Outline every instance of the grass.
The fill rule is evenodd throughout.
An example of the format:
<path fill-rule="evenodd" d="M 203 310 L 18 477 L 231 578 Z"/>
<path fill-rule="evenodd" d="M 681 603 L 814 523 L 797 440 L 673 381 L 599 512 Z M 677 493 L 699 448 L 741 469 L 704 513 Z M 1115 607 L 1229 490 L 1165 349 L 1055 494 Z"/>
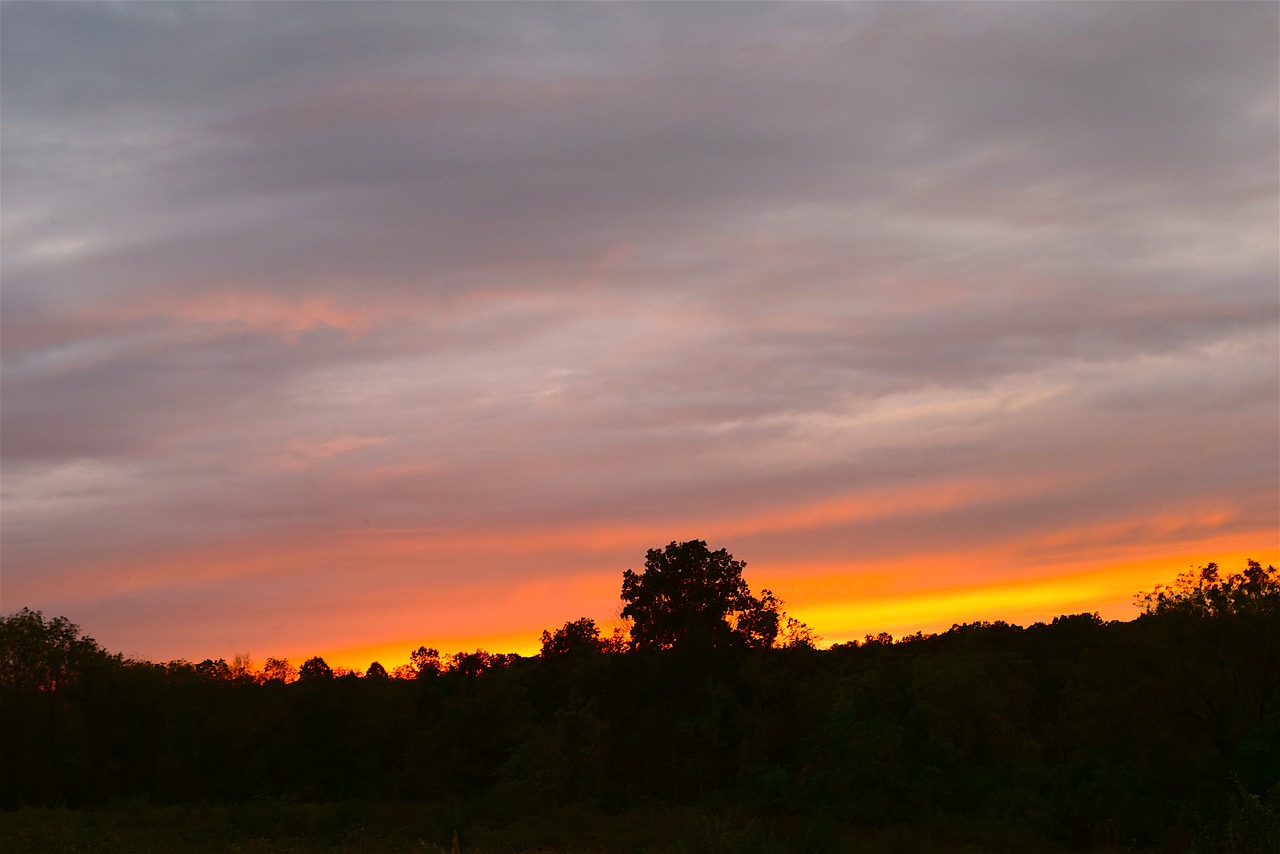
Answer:
<path fill-rule="evenodd" d="M 866 854 L 968 854 L 1055 850 L 1041 840 L 1030 840 L 1017 828 L 996 828 L 985 831 L 934 833 L 916 827 L 848 828 L 824 816 L 771 817 L 692 806 L 649 804 L 613 813 L 578 805 L 537 811 L 501 803 L 374 804 L 359 802 L 308 805 L 266 800 L 232 805 L 179 806 L 127 801 L 102 809 L 76 810 L 33 806 L 0 814 L 0 849 L 9 854 L 193 854 L 207 852 L 326 854 L 533 854 L 763 854 L 767 852 L 862 852 Z"/>

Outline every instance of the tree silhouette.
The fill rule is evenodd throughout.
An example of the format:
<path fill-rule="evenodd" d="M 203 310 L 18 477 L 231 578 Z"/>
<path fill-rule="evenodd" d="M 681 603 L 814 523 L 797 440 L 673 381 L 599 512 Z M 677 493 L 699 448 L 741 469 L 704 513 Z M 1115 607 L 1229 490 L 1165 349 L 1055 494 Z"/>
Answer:
<path fill-rule="evenodd" d="M 294 680 L 297 676 L 297 669 L 285 658 L 267 657 L 262 674 L 264 682 L 276 680 L 287 683 Z"/>
<path fill-rule="evenodd" d="M 239 653 L 234 656 L 229 668 L 230 680 L 242 684 L 251 683 L 256 681 L 253 669 L 253 663 L 249 653 Z"/>
<path fill-rule="evenodd" d="M 624 572 L 621 598 L 626 604 L 621 613 L 634 622 L 631 631 L 632 645 L 639 649 L 665 649 L 688 644 L 770 646 L 778 634 L 778 601 L 768 592 L 760 599 L 754 598 L 742 574 L 745 564 L 735 559 L 724 549 L 710 551 L 705 541 L 693 540 L 682 543 L 672 542 L 662 550 L 650 549 L 646 554 L 645 572 L 638 574 L 629 569 Z"/>
<path fill-rule="evenodd" d="M 421 646 L 410 653 L 410 666 L 413 670 L 414 678 L 424 679 L 439 675 L 443 669 L 438 649 Z"/>
<path fill-rule="evenodd" d="M 607 641 L 601 639 L 599 628 L 591 618 L 584 617 L 577 620 L 566 622 L 562 628 L 555 630 L 554 634 L 547 630 L 543 631 L 541 638 L 541 656 L 548 657 L 583 652 L 602 652 L 606 647 Z"/>
<path fill-rule="evenodd" d="M 759 599 L 753 599 L 733 620 L 734 627 L 747 646 L 754 648 L 766 648 L 773 646 L 779 634 L 781 623 L 781 602 L 770 590 L 764 589 Z"/>
<path fill-rule="evenodd" d="M 334 672 L 322 657 L 317 656 L 309 659 L 302 665 L 299 671 L 299 680 L 306 682 L 325 680 L 330 680 L 334 678 Z"/>
<path fill-rule="evenodd" d="M 24 609 L 0 620 L 0 689 L 9 691 L 32 690 L 56 691 L 68 681 L 75 678 L 91 659 L 107 655 L 92 638 L 81 634 L 80 628 L 62 616 L 46 621 L 42 612 Z"/>
<path fill-rule="evenodd" d="M 1249 559 L 1244 572 L 1221 576 L 1218 563 L 1211 563 L 1197 570 L 1181 573 L 1172 585 L 1158 585 L 1153 592 L 1139 593 L 1136 598 L 1145 615 L 1176 613 L 1199 616 L 1219 616 L 1230 614 L 1257 612 L 1280 609 L 1280 575 L 1274 566 L 1262 567 L 1259 562 Z"/>
<path fill-rule="evenodd" d="M 390 678 L 384 666 L 379 661 L 374 661 L 368 667 L 365 674 L 365 678 L 368 679 L 384 681 Z"/>
<path fill-rule="evenodd" d="M 196 673 L 206 680 L 226 682 L 230 681 L 232 677 L 231 669 L 225 659 L 221 658 L 217 660 L 205 659 L 195 666 Z"/>
<path fill-rule="evenodd" d="M 450 673 L 457 673 L 467 677 L 478 677 L 487 670 L 506 667 L 518 657 L 514 654 L 490 653 L 482 649 L 478 649 L 474 652 L 459 652 L 450 657 L 448 669 Z"/>

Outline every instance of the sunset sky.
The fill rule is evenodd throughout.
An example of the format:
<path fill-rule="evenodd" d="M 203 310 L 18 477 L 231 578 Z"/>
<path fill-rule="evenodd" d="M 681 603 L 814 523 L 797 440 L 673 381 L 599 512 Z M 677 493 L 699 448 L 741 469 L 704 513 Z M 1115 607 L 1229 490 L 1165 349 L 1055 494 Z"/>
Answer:
<path fill-rule="evenodd" d="M 623 570 L 642 569 L 645 549 L 697 537 L 744 560 L 752 589 L 770 588 L 829 643 L 990 618 L 1024 623 L 1082 610 L 1131 619 L 1134 594 L 1197 564 L 1280 561 L 1280 12 L 1276 3 L 695 3 L 4 3 L 0 10 L 2 606 L 70 617 L 110 650 L 152 659 L 325 655 L 334 664 L 401 663 L 417 645 L 535 653 L 540 631 L 582 616 L 614 620 Z"/>

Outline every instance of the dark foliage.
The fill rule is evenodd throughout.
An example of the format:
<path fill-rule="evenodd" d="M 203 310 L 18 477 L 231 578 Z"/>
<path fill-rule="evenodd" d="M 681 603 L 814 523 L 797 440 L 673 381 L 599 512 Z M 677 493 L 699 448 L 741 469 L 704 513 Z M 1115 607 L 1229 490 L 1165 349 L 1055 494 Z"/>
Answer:
<path fill-rule="evenodd" d="M 334 678 L 334 672 L 322 657 L 317 656 L 307 660 L 299 669 L 299 681 L 310 682 L 322 680 L 330 680 Z"/>
<path fill-rule="evenodd" d="M 553 633 L 544 630 L 541 637 L 541 656 L 546 657 L 561 655 L 586 654 L 604 652 L 608 647 L 608 641 L 600 637 L 600 631 L 594 620 L 585 617 L 577 620 L 566 622 L 564 626 Z"/>
<path fill-rule="evenodd" d="M 1154 592 L 1139 594 L 1138 599 L 1146 615 L 1177 613 L 1195 617 L 1206 617 L 1272 611 L 1280 607 L 1280 578 L 1275 567 L 1269 566 L 1264 569 L 1257 561 L 1247 560 L 1245 571 L 1222 576 L 1218 564 L 1212 563 L 1195 571 L 1181 574 L 1172 585 L 1158 586 Z"/>
<path fill-rule="evenodd" d="M 625 570 L 622 583 L 623 616 L 632 620 L 631 641 L 636 649 L 657 650 L 690 645 L 710 646 L 743 645 L 757 647 L 771 647 L 779 634 L 781 616 L 779 600 L 766 590 L 760 598 L 754 597 L 742 575 L 745 563 L 734 559 L 724 548 L 712 552 L 704 541 L 695 540 L 682 543 L 672 542 L 662 550 L 650 549 L 647 553 L 644 573 Z"/>
<path fill-rule="evenodd" d="M 504 820 L 573 809 L 600 816 L 671 805 L 749 817 L 777 850 L 834 850 L 849 828 L 970 828 L 970 839 L 1026 834 L 1026 846 L 1097 847 L 1158 846 L 1176 850 L 1280 851 L 1280 612 L 1276 571 L 1251 564 L 1244 573 L 1225 576 L 1211 567 L 1149 597 L 1143 617 L 1123 624 L 1080 613 L 1024 628 L 1003 623 L 974 623 L 894 642 L 884 635 L 826 650 L 754 646 L 745 642 L 686 644 L 673 642 L 686 629 L 726 639 L 737 630 L 719 605 L 700 605 L 669 618 L 633 651 L 617 655 L 590 620 L 573 621 L 543 637 L 543 656 L 527 659 L 478 651 L 447 658 L 425 648 L 415 653 L 416 678 L 390 678 L 381 667 L 364 678 L 334 676 L 319 658 L 304 663 L 299 681 L 236 679 L 225 662 L 154 664 L 109 655 L 67 621 L 24 610 L 0 622 L 0 804 L 97 805 L 123 797 L 177 804 L 339 801 L 504 804 Z M 716 559 L 711 589 L 740 611 L 748 594 L 732 562 Z"/>

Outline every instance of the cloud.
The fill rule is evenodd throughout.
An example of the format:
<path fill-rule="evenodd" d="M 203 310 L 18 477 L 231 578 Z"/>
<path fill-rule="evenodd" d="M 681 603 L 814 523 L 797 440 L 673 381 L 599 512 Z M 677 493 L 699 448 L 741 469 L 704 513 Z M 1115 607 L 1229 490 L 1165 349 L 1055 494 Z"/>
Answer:
<path fill-rule="evenodd" d="M 145 636 L 156 612 L 199 601 L 224 611 L 208 641 L 260 619 L 245 591 L 369 625 L 409 589 L 459 596 L 456 578 L 606 588 L 649 547 L 680 537 L 716 537 L 755 567 L 840 566 L 852 576 L 890 565 L 924 585 L 939 584 L 938 554 L 1015 555 L 992 576 L 1058 572 L 1026 555 L 1044 548 L 1063 566 L 1142 544 L 1223 542 L 1231 534 L 1274 549 L 1280 462 L 1273 433 L 1280 369 L 1278 56 L 1274 7 L 1180 5 L 558 4 L 192 5 L 5 4 L 2 13 L 3 251 L 0 296 L 5 593 L 49 610 L 107 602 L 114 586 L 140 602 L 94 610 L 140 649 L 164 649 L 170 628 Z M 351 577 L 375 566 L 388 592 L 357 595 Z M 293 644 L 324 633 L 320 616 L 290 622 Z M 449 623 L 450 637 L 498 633 Z"/>

